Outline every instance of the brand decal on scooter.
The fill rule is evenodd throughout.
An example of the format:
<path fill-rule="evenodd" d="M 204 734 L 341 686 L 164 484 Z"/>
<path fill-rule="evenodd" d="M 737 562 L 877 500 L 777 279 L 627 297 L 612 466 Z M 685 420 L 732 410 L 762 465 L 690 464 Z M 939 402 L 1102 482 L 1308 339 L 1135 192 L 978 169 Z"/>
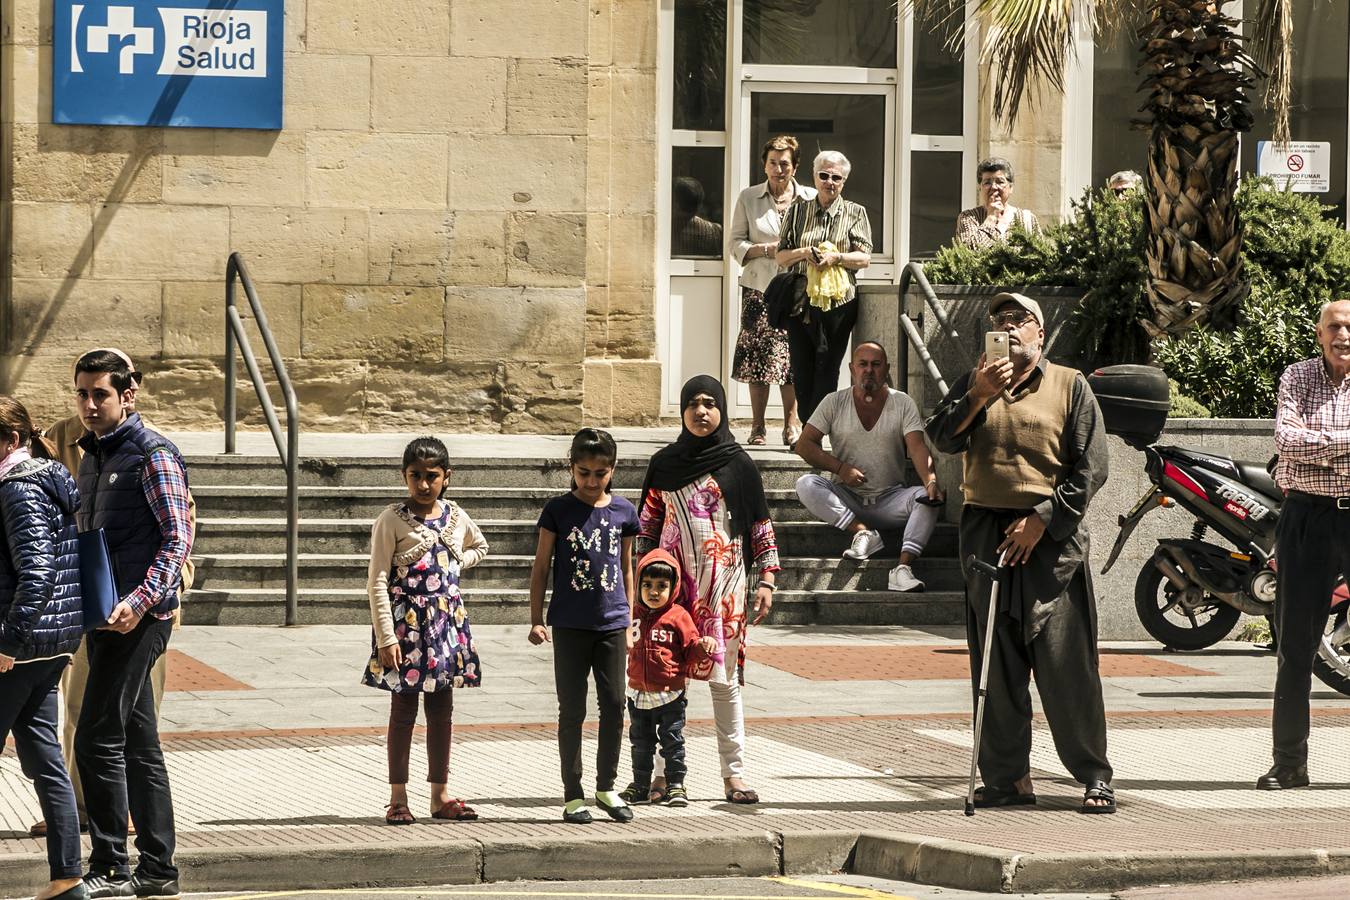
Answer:
<path fill-rule="evenodd" d="M 1270 513 L 1270 509 L 1261 503 L 1257 499 L 1228 486 L 1220 485 L 1216 493 L 1230 501 L 1223 506 L 1225 510 L 1245 521 L 1249 516 L 1254 521 L 1259 521 Z"/>

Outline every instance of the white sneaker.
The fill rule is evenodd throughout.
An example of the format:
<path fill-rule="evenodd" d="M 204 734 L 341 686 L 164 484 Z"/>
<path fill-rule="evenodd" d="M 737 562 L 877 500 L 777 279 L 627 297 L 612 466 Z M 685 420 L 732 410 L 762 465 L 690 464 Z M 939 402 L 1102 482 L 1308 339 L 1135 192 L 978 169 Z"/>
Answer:
<path fill-rule="evenodd" d="M 877 530 L 865 529 L 856 534 L 849 548 L 842 553 L 845 558 L 864 560 L 883 548 L 884 541 Z"/>
<path fill-rule="evenodd" d="M 900 564 L 890 571 L 888 577 L 888 590 L 902 592 L 919 592 L 924 590 L 924 583 L 915 576 L 908 565 Z"/>

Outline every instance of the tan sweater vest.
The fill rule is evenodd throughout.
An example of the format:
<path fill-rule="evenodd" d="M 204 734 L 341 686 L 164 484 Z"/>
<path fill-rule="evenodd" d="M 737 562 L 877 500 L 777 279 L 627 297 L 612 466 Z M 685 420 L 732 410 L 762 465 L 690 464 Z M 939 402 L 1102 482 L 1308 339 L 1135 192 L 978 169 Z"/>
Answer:
<path fill-rule="evenodd" d="M 985 423 L 974 431 L 965 454 L 962 489 L 966 503 L 989 508 L 1027 509 L 1052 496 L 1056 485 L 1067 467 L 1066 431 L 1077 370 L 1047 363 L 1042 378 L 1013 405 L 1000 397 L 987 409 Z"/>

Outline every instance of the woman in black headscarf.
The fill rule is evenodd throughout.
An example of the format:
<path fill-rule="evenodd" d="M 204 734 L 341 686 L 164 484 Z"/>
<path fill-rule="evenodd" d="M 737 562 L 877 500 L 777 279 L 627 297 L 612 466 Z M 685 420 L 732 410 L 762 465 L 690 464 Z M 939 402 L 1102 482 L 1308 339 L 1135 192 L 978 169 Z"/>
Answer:
<path fill-rule="evenodd" d="M 692 674 L 710 684 L 726 798 L 732 803 L 756 803 L 759 797 L 743 783 L 744 719 L 739 687 L 738 662 L 746 629 L 748 570 L 756 570 L 754 625 L 770 611 L 779 564 L 775 537 L 758 469 L 732 435 L 726 417 L 725 391 L 718 379 L 703 374 L 688 381 L 681 392 L 683 428 L 678 439 L 651 457 L 641 499 L 637 545 L 640 555 L 658 546 L 673 555 L 681 564 L 682 597 L 700 633 L 715 638 L 717 651 Z M 659 778 L 653 782 L 653 799 L 659 800 L 665 781 Z"/>

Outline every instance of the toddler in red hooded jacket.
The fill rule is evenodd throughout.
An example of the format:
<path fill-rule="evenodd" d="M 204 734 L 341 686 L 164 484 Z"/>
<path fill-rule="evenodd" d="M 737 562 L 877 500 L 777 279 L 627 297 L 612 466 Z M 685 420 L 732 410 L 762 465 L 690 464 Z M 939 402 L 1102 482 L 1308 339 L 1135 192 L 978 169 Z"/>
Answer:
<path fill-rule="evenodd" d="M 712 637 L 701 637 L 686 609 L 678 603 L 680 588 L 680 566 L 671 554 L 658 548 L 645 555 L 638 564 L 638 602 L 635 609 L 634 642 L 628 661 L 628 703 L 633 781 L 621 795 L 630 804 L 657 802 L 670 806 L 687 806 L 684 778 L 687 772 L 683 732 L 686 706 L 685 685 L 688 671 L 716 648 Z M 667 788 L 654 797 L 650 788 L 658 742 L 665 765 Z"/>

